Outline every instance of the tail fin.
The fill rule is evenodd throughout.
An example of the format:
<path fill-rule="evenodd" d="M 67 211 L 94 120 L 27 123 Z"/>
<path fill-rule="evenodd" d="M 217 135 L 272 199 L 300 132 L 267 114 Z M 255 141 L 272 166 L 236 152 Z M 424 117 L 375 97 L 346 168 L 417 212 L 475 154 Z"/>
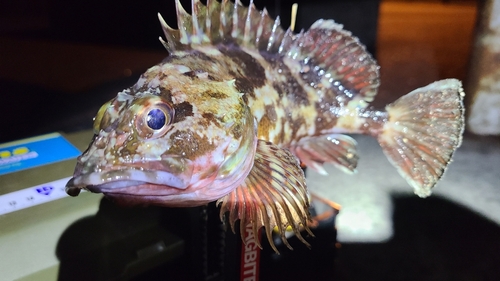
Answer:
<path fill-rule="evenodd" d="M 429 197 L 432 188 L 442 176 L 456 148 L 460 146 L 464 127 L 464 113 L 463 100 L 464 94 L 461 82 L 455 79 L 448 79 L 435 82 L 427 86 L 417 89 L 402 97 L 386 107 L 388 114 L 388 122 L 384 125 L 382 133 L 378 135 L 378 140 L 384 152 L 390 161 L 413 188 L 415 193 L 421 197 Z"/>

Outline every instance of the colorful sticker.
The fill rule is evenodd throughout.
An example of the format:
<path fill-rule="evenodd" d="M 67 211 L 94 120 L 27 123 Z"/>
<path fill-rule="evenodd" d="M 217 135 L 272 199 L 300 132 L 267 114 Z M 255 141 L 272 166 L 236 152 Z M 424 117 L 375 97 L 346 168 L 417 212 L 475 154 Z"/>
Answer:
<path fill-rule="evenodd" d="M 0 145 L 0 176 L 9 173 L 62 161 L 75 158 L 82 153 L 62 136 L 56 133 L 46 135 L 3 144 Z"/>

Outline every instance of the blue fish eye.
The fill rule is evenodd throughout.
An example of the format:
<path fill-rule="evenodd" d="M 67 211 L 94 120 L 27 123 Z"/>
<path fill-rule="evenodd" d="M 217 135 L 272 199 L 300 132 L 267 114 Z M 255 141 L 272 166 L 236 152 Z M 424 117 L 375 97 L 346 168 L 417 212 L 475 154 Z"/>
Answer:
<path fill-rule="evenodd" d="M 146 120 L 148 127 L 154 130 L 158 130 L 164 127 L 166 123 L 166 116 L 164 112 L 162 110 L 158 109 L 153 109 L 151 110 L 150 110 L 147 116 Z"/>

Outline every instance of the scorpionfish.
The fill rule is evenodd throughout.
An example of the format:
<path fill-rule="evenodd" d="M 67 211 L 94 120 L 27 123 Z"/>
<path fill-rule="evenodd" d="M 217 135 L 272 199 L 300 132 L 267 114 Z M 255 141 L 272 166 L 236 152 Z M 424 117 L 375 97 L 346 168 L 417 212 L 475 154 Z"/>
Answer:
<path fill-rule="evenodd" d="M 263 226 L 271 246 L 276 250 L 272 237 L 273 229 L 277 231 L 287 246 L 285 232 L 291 229 L 300 240 L 307 244 L 300 231 L 312 232 L 308 227 L 310 198 L 301 164 L 325 175 L 323 164 L 330 163 L 349 173 L 355 172 L 358 157 L 355 140 L 346 134 L 366 134 L 376 138 L 390 161 L 419 196 L 426 197 L 443 174 L 456 148 L 461 144 L 464 127 L 463 91 L 460 80 L 452 79 L 438 81 L 413 91 L 380 110 L 370 107 L 379 87 L 379 66 L 358 39 L 333 20 L 317 20 L 307 31 L 295 32 L 281 28 L 279 18 L 273 21 L 266 10 L 259 11 L 252 2 L 247 8 L 238 2 L 208 0 L 206 5 L 197 0 L 192 0 L 192 14 L 187 13 L 176 0 L 178 29 L 172 28 L 158 15 L 167 40 L 160 40 L 169 53 L 163 61 L 147 70 L 134 85 L 118 93 L 116 97 L 101 107 L 94 120 L 94 137 L 89 147 L 78 159 L 73 178 L 66 185 L 66 192 L 74 197 L 83 189 L 104 194 L 123 204 L 150 204 L 171 207 L 199 206 L 215 200 L 220 207 L 221 218 L 226 215 L 233 230 L 238 219 L 242 228 L 250 224 L 255 235 Z"/>

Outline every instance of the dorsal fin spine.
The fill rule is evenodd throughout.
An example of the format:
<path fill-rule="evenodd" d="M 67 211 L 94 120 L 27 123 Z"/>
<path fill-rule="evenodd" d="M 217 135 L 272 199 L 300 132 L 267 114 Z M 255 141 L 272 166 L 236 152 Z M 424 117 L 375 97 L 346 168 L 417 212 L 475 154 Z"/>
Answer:
<path fill-rule="evenodd" d="M 266 50 L 269 51 L 273 48 L 272 47 L 276 41 L 277 31 L 280 27 L 280 18 L 281 17 L 277 16 L 274 22 L 271 33 L 271 37 L 269 39 Z"/>
<path fill-rule="evenodd" d="M 204 31 L 202 27 L 204 24 L 203 19 L 203 15 L 201 10 L 203 5 L 199 5 L 201 4 L 200 0 L 192 0 L 191 4 L 192 14 L 192 32 L 194 36 L 198 42 L 199 43 L 203 42 L 203 39 Z"/>
<path fill-rule="evenodd" d="M 158 13 L 158 16 L 161 23 L 162 29 L 166 37 L 166 43 L 165 41 L 161 40 L 167 51 L 172 52 L 176 49 L 176 47 L 179 43 L 181 35 L 180 34 L 180 30 L 171 28 L 165 21 L 162 16 Z"/>
<path fill-rule="evenodd" d="M 180 43 L 185 44 L 189 44 L 190 34 L 189 36 L 188 30 L 192 30 L 193 29 L 189 27 L 192 26 L 192 17 L 185 10 L 182 5 L 181 5 L 179 0 L 176 0 L 175 2 L 177 17 L 178 29 L 180 33 Z"/>
<path fill-rule="evenodd" d="M 208 0 L 207 3 L 207 18 L 210 22 L 210 24 L 209 25 L 207 21 L 207 29 L 211 30 L 207 33 L 208 38 L 213 42 L 218 40 L 219 36 L 218 37 L 219 32 L 220 22 L 220 15 L 221 3 L 216 0 Z M 216 12 L 219 11 L 219 14 Z"/>
<path fill-rule="evenodd" d="M 210 40 L 211 36 L 211 28 L 212 24 L 210 10 L 211 12 L 210 8 L 212 5 L 211 0 L 207 0 L 207 5 L 205 11 L 205 33 L 208 39 L 209 38 Z"/>
<path fill-rule="evenodd" d="M 239 0 L 235 0 L 233 8 L 232 23 L 231 31 L 231 35 L 234 39 L 235 38 L 239 37 L 239 28 L 238 30 L 239 25 L 238 24 L 240 20 L 239 15 L 238 8 L 242 6 Z"/>
<path fill-rule="evenodd" d="M 198 37 L 199 39 L 200 30 L 198 20 L 198 12 L 199 12 L 196 6 L 196 2 L 200 1 L 198 0 L 192 0 L 191 2 L 192 20 L 192 33 L 194 36 L 192 37 Z"/>
<path fill-rule="evenodd" d="M 171 42 L 173 42 L 173 37 L 172 39 L 171 35 L 174 31 L 173 29 L 168 26 L 163 18 L 159 12 L 158 14 L 158 18 L 160 22 L 161 26 L 167 41 L 164 41 L 160 35 L 159 39 L 162 44 L 167 50 L 169 53 L 173 51 L 171 47 L 170 46 Z"/>
<path fill-rule="evenodd" d="M 263 34 L 263 25 L 264 19 L 267 13 L 267 11 L 264 7 L 264 9 L 261 13 L 259 22 L 256 34 L 256 37 L 255 42 L 257 47 L 260 45 L 262 36 Z"/>
<path fill-rule="evenodd" d="M 250 3 L 248 8 L 247 15 L 245 19 L 244 32 L 243 41 L 245 42 L 249 42 L 253 41 L 251 37 L 251 23 L 253 12 L 255 11 L 255 7 L 253 1 L 254 0 L 250 0 Z"/>
<path fill-rule="evenodd" d="M 219 35 L 221 39 L 224 39 L 226 32 L 229 28 L 228 19 L 232 17 L 229 16 L 232 14 L 232 10 L 233 6 L 229 1 L 230 0 L 223 0 L 221 4 L 220 15 L 220 19 L 219 17 L 220 22 Z"/>

